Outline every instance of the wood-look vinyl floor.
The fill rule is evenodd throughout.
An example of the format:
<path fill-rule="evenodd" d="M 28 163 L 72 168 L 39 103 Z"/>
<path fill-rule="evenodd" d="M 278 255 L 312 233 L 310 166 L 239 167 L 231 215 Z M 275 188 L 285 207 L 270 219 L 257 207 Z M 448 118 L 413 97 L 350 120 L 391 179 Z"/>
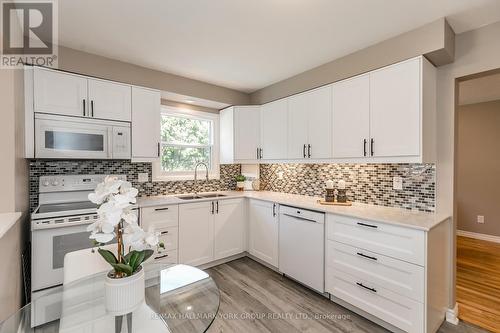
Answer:
<path fill-rule="evenodd" d="M 457 238 L 457 300 L 459 307 L 459 318 L 494 332 L 500 332 L 500 244 L 466 237 L 458 237 Z"/>
<path fill-rule="evenodd" d="M 211 268 L 206 270 L 216 282 L 220 290 L 221 302 L 218 316 L 208 331 L 210 333 L 218 333 L 241 332 L 245 333 L 262 332 L 282 332 L 286 333 L 305 332 L 335 332 L 342 333 L 353 332 L 368 333 L 387 332 L 384 328 L 330 301 L 324 297 L 248 258 L 243 258 Z M 445 323 L 440 327 L 439 333 L 481 333 L 486 331 L 462 322 L 457 326 Z"/>

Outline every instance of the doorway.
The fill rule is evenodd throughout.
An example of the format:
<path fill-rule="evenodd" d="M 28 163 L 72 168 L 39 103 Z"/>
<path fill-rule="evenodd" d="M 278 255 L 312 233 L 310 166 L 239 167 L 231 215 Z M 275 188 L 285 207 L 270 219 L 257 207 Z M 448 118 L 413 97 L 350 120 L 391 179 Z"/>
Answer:
<path fill-rule="evenodd" d="M 456 293 L 460 319 L 494 332 L 500 332 L 500 69 L 457 79 L 455 154 L 455 201 L 457 225 L 456 256 Z"/>

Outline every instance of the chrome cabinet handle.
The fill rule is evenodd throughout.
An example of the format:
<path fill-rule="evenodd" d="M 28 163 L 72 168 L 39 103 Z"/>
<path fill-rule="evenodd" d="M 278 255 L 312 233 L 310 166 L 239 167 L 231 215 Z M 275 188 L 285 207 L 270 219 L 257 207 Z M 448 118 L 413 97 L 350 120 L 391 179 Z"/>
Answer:
<path fill-rule="evenodd" d="M 153 210 L 158 211 L 162 211 L 169 210 L 169 208 L 167 207 L 163 207 L 165 208 L 156 208 Z"/>
<path fill-rule="evenodd" d="M 85 99 L 81 100 L 83 101 L 83 115 L 85 118 L 86 114 L 86 101 Z"/>
<path fill-rule="evenodd" d="M 169 233 L 169 231 L 163 231 L 159 234 L 162 235 L 164 235 Z"/>
<path fill-rule="evenodd" d="M 216 201 L 216 212 L 218 215 L 219 211 L 219 201 Z"/>
<path fill-rule="evenodd" d="M 168 254 L 164 254 L 166 255 L 157 256 L 153 259 L 160 259 L 165 258 L 169 256 Z"/>
<path fill-rule="evenodd" d="M 258 149 L 257 147 L 256 152 L 257 159 L 259 159 L 259 147 Z"/>
<path fill-rule="evenodd" d="M 371 288 L 364 285 L 362 284 L 364 283 L 356 282 L 357 285 L 363 288 L 376 293 L 378 291 L 375 288 Z"/>
<path fill-rule="evenodd" d="M 260 159 L 264 158 L 263 157 L 263 148 L 260 148 Z"/>
<path fill-rule="evenodd" d="M 374 139 L 372 138 L 370 143 L 371 155 L 372 156 L 374 156 Z"/>
<path fill-rule="evenodd" d="M 306 144 L 304 144 L 303 147 L 303 158 L 306 158 L 307 157 L 306 152 Z"/>
<path fill-rule="evenodd" d="M 365 138 L 363 141 L 363 154 L 366 158 L 367 152 L 367 141 Z"/>
<path fill-rule="evenodd" d="M 91 117 L 94 117 L 94 102 L 95 101 L 91 100 Z"/>
<path fill-rule="evenodd" d="M 157 146 L 157 157 L 160 157 L 160 144 L 158 141 Z"/>
<path fill-rule="evenodd" d="M 211 213 L 213 216 L 214 212 L 214 203 L 212 200 L 211 205 Z"/>
<path fill-rule="evenodd" d="M 308 158 L 311 158 L 311 144 L 308 144 Z"/>
<path fill-rule="evenodd" d="M 273 208 L 272 213 L 274 218 L 276 215 L 276 205 L 277 204 L 273 203 Z"/>

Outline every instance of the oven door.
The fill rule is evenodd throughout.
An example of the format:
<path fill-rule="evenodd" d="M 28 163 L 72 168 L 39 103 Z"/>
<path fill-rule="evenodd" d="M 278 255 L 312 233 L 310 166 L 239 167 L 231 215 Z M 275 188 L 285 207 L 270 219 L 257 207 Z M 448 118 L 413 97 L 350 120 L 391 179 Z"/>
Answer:
<path fill-rule="evenodd" d="M 32 292 L 62 284 L 63 282 L 63 266 L 65 254 L 71 252 L 92 247 L 92 242 L 89 238 L 90 233 L 86 231 L 87 227 L 92 221 L 88 220 L 89 221 L 72 223 L 73 222 L 56 223 L 36 226 L 33 223 L 32 234 Z M 77 220 L 81 217 L 73 217 Z"/>
<path fill-rule="evenodd" d="M 42 115 L 37 115 L 35 122 L 35 158 L 42 158 L 86 159 L 107 159 L 112 157 L 110 149 L 111 143 L 112 127 L 105 124 L 99 124 L 92 120 Z"/>

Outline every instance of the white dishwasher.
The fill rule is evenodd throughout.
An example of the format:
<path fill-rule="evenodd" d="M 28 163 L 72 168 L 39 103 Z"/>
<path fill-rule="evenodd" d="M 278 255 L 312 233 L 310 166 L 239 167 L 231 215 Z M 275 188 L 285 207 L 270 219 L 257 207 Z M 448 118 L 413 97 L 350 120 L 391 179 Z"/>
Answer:
<path fill-rule="evenodd" d="M 280 206 L 279 235 L 279 271 L 303 284 L 322 293 L 324 292 L 324 226 L 325 214 L 303 209 L 287 206 Z"/>

